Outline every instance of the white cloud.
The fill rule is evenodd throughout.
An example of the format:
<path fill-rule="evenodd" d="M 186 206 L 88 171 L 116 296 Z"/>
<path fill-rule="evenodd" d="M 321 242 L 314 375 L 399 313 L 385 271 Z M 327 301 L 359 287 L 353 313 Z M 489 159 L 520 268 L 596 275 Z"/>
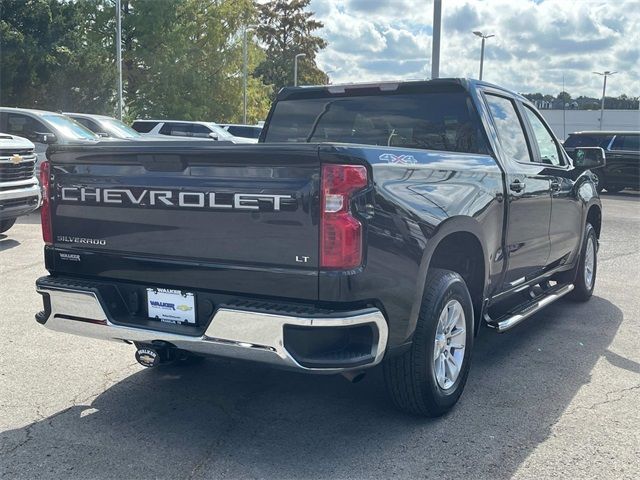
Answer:
<path fill-rule="evenodd" d="M 591 71 L 616 70 L 620 72 L 608 82 L 607 93 L 615 96 L 624 93 L 634 96 L 640 95 L 640 10 L 634 0 L 443 0 L 443 22 L 440 71 L 442 76 L 465 77 L 478 75 L 480 42 L 470 31 L 477 30 L 497 35 L 486 42 L 484 79 L 521 92 L 558 93 L 562 88 L 563 75 L 567 91 L 575 95 L 600 95 L 602 79 Z M 330 46 L 318 56 L 319 63 L 329 74 L 334 83 L 386 79 L 427 78 L 430 74 L 432 19 L 432 2 L 428 0 L 312 0 L 311 8 L 325 25 L 321 34 L 328 40 Z"/>

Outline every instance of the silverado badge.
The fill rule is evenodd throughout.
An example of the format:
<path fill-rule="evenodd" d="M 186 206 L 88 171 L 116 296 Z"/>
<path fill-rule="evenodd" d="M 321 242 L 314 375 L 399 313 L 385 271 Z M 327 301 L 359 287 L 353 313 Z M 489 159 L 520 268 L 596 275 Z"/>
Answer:
<path fill-rule="evenodd" d="M 11 158 L 11 162 L 16 165 L 17 165 L 23 161 L 23 157 L 22 156 L 18 154 L 14 154 Z"/>

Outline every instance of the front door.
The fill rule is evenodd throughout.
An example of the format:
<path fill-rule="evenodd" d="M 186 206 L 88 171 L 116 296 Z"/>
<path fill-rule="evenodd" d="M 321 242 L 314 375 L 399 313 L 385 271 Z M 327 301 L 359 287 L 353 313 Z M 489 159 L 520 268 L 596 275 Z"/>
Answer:
<path fill-rule="evenodd" d="M 583 225 L 583 206 L 575 188 L 576 172 L 570 168 L 569 162 L 549 128 L 539 114 L 525 104 L 522 109 L 530 127 L 530 137 L 536 141 L 532 142 L 534 162 L 545 168 L 544 173 L 551 178 L 552 204 L 549 233 L 550 245 L 549 265 L 560 264 L 570 260 L 570 255 L 578 250 L 582 239 Z"/>
<path fill-rule="evenodd" d="M 508 201 L 506 236 L 502 253 L 507 263 L 503 289 L 509 289 L 540 273 L 547 264 L 550 250 L 549 229 L 551 210 L 551 177 L 545 173 L 545 168 L 534 161 L 532 146 L 528 141 L 518 107 L 513 99 L 493 93 L 484 93 L 492 117 L 498 139 L 502 147 L 501 151 L 502 163 L 505 167 L 505 175 Z"/>

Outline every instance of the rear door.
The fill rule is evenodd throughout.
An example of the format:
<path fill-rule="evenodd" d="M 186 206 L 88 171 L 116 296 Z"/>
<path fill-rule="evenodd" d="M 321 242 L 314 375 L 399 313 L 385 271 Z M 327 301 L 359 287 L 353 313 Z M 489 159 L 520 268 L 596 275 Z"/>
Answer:
<path fill-rule="evenodd" d="M 505 169 L 508 207 L 507 211 L 508 215 L 505 244 L 503 254 L 507 261 L 507 270 L 504 282 L 504 289 L 511 288 L 540 273 L 547 263 L 550 251 L 549 226 L 551 211 L 551 179 L 544 171 L 544 167 L 534 162 L 533 149 L 528 139 L 518 106 L 514 100 L 498 93 L 486 92 L 485 98 L 490 111 L 499 141 L 502 147 L 500 151 Z"/>
<path fill-rule="evenodd" d="M 625 187 L 640 188 L 640 134 L 636 133 L 621 133 L 616 135 L 611 144 L 610 148 L 606 154 L 606 182 L 610 185 L 615 185 Z"/>
<path fill-rule="evenodd" d="M 95 147 L 85 153 L 73 147 L 58 150 L 52 157 L 52 169 L 56 183 L 53 210 L 54 247 L 60 251 L 80 252 L 80 262 L 67 261 L 68 256 L 56 256 L 55 271 L 122 279 L 157 284 L 235 292 L 317 299 L 318 273 L 318 187 L 320 171 L 317 145 L 273 146 L 196 146 L 179 142 L 146 142 L 143 146 Z"/>

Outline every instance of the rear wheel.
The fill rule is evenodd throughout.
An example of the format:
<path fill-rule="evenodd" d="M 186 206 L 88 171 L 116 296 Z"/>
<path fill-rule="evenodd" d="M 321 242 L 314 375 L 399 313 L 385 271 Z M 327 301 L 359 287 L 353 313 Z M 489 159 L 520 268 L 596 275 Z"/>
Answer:
<path fill-rule="evenodd" d="M 431 269 L 428 276 L 420 312 L 410 350 L 396 357 L 391 357 L 385 361 L 384 368 L 386 385 L 393 402 L 400 409 L 409 413 L 433 417 L 442 415 L 454 406 L 462 393 L 468 375 L 473 339 L 473 306 L 466 284 L 460 275 L 449 270 Z"/>
<path fill-rule="evenodd" d="M 597 260 L 598 242 L 595 230 L 591 224 L 587 223 L 585 229 L 585 236 L 577 268 L 575 272 L 574 289 L 567 297 L 577 301 L 587 301 L 592 296 L 595 285 L 597 270 Z"/>
<path fill-rule="evenodd" d="M 8 219 L 0 221 L 0 233 L 3 233 L 10 229 L 14 224 L 16 220 L 15 218 L 11 218 L 13 219 Z"/>

